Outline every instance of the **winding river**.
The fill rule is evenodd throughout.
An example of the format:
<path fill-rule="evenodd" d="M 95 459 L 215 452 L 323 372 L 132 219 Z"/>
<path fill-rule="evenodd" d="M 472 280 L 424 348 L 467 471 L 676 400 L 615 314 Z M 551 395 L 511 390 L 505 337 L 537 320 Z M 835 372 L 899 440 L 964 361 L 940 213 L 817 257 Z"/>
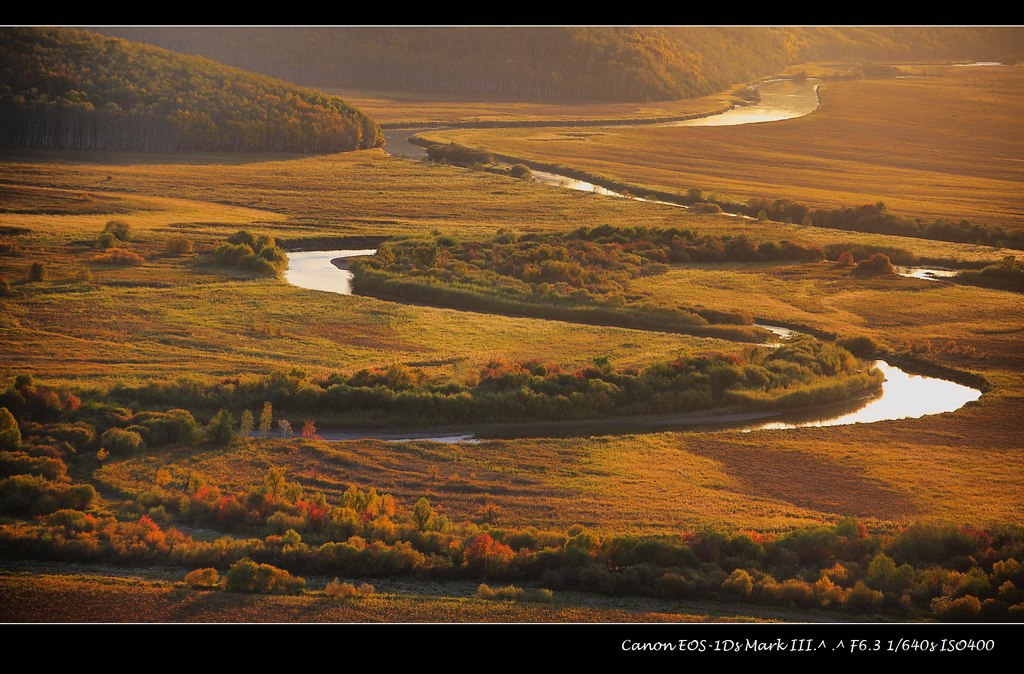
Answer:
<path fill-rule="evenodd" d="M 706 430 L 727 428 L 747 432 L 844 425 L 920 417 L 954 411 L 983 395 L 980 390 L 941 378 L 911 374 L 883 360 L 872 363 L 883 372 L 885 379 L 879 394 L 869 399 L 798 412 L 773 412 L 718 415 L 699 413 L 657 417 L 641 417 L 565 422 L 548 422 L 501 424 L 419 432 L 344 431 L 320 433 L 327 440 L 373 438 L 393 441 L 426 440 L 448 443 L 476 442 L 486 437 L 551 437 L 693 429 Z M 662 126 L 719 126 L 770 122 L 803 116 L 817 110 L 819 80 L 808 79 L 803 81 L 769 80 L 759 85 L 760 100 L 719 114 L 677 122 L 657 122 Z M 286 280 L 299 287 L 347 295 L 352 294 L 351 276 L 344 259 L 375 254 L 374 249 L 341 249 L 337 250 L 290 252 Z M 426 156 L 424 149 L 407 141 L 412 135 L 437 128 L 388 129 L 385 133 L 389 155 L 418 159 Z M 584 181 L 544 171 L 533 171 L 534 179 L 544 184 L 620 198 L 633 197 Z M 903 276 L 932 280 L 955 275 L 953 270 L 918 267 L 898 267 L 897 272 Z M 796 331 L 779 326 L 759 324 L 782 341 L 794 335 Z M 654 201 L 665 205 L 687 208 L 678 204 Z"/>
<path fill-rule="evenodd" d="M 735 106 L 730 110 L 723 113 L 706 117 L 663 123 L 658 126 L 688 127 L 729 126 L 778 121 L 805 116 L 817 109 L 820 103 L 818 92 L 821 80 L 816 78 L 808 78 L 801 80 L 779 79 L 768 80 L 758 85 L 757 90 L 761 100 L 752 104 Z"/>
<path fill-rule="evenodd" d="M 880 393 L 873 398 L 801 412 L 759 412 L 717 416 L 704 413 L 599 420 L 580 422 L 557 422 L 498 424 L 447 429 L 443 432 L 400 432 L 356 431 L 322 432 L 321 436 L 331 440 L 364 438 L 368 437 L 394 441 L 423 440 L 452 443 L 473 442 L 485 437 L 547 437 L 682 430 L 732 429 L 745 431 L 776 430 L 815 426 L 832 426 L 910 418 L 953 411 L 982 396 L 980 390 L 941 378 L 911 374 L 883 360 L 872 363 L 886 375 Z M 345 295 L 352 295 L 352 274 L 346 267 L 344 259 L 376 253 L 371 249 L 340 249 L 328 251 L 290 252 L 286 279 L 297 286 Z M 780 342 L 798 333 L 790 328 L 761 323 L 757 325 L 774 333 Z"/>
<path fill-rule="evenodd" d="M 768 80 L 758 85 L 759 101 L 743 105 L 735 105 L 730 110 L 717 114 L 670 122 L 635 120 L 619 122 L 610 121 L 601 127 L 642 126 L 668 126 L 706 127 L 735 125 L 786 120 L 806 115 L 817 109 L 820 103 L 818 93 L 819 79 L 810 78 L 802 81 L 779 79 Z M 628 198 L 682 208 L 687 206 L 670 202 L 634 197 L 593 183 L 546 171 L 533 170 L 533 177 L 536 182 L 568 189 L 621 198 Z M 409 138 L 418 134 L 442 129 L 436 126 L 428 127 L 415 127 L 385 130 L 386 150 L 392 156 L 414 159 L 426 158 L 426 149 L 409 142 Z M 729 213 L 722 213 L 727 216 L 750 218 Z"/>

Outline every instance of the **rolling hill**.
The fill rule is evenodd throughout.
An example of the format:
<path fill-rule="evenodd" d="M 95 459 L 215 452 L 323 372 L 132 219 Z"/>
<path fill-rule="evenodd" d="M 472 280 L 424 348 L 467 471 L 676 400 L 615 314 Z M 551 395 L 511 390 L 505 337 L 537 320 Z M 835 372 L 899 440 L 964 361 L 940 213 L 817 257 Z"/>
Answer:
<path fill-rule="evenodd" d="M 982 59 L 1018 58 L 1024 51 L 1024 30 L 1017 28 L 715 28 L 693 27 L 653 28 L 570 27 L 520 28 L 306 28 L 110 28 L 105 32 L 212 59 L 309 86 L 454 94 L 523 99 L 591 99 L 633 101 L 678 99 L 712 93 L 805 61 L 835 59 L 844 61 Z"/>
<path fill-rule="evenodd" d="M 321 153 L 376 147 L 384 143 L 378 127 L 370 118 L 341 99 L 211 61 L 92 32 L 69 29 L 0 28 L 0 145 L 104 150 L 181 151 L 220 151 Z"/>

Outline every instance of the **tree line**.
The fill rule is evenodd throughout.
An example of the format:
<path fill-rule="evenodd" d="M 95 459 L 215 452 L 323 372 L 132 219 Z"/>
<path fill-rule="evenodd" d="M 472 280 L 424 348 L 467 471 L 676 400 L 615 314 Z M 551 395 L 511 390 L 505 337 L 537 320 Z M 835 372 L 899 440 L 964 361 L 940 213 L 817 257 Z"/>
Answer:
<path fill-rule="evenodd" d="M 0 31 L 0 145 L 107 150 L 269 152 L 317 153 L 380 147 L 384 140 L 377 125 L 368 117 L 339 98 L 196 57 L 81 30 L 36 28 L 5 28 Z"/>
<path fill-rule="evenodd" d="M 300 592 L 306 585 L 292 573 L 334 576 L 408 576 L 529 582 L 554 590 L 570 589 L 613 596 L 633 595 L 828 609 L 894 617 L 997 621 L 1024 620 L 1024 528 L 1016 524 L 985 528 L 924 523 L 874 535 L 854 519 L 778 532 L 692 530 L 666 536 L 592 532 L 578 525 L 559 531 L 527 526 L 501 526 L 490 520 L 457 520 L 424 496 L 411 505 L 369 486 L 353 485 L 329 497 L 294 480 L 272 462 L 261 480 L 246 487 L 219 485 L 189 463 L 156 468 L 139 481 L 119 486 L 123 499 L 116 507 L 99 504 L 96 489 L 84 478 L 103 464 L 137 452 L 157 456 L 167 448 L 186 448 L 205 441 L 217 447 L 253 447 L 269 456 L 328 447 L 310 435 L 297 440 L 267 438 L 274 407 L 264 403 L 257 426 L 251 412 L 242 412 L 241 433 L 212 433 L 227 417 L 219 413 L 202 432 L 189 411 L 120 408 L 108 400 L 84 400 L 67 391 L 42 385 L 22 374 L 0 396 L 0 549 L 0 558 L 124 564 L 169 564 L 191 569 L 189 585 L 213 588 L 221 570 L 227 573 L 226 590 L 245 592 Z M 557 369 L 535 363 L 515 368 L 501 367 L 481 380 L 500 388 L 537 376 L 557 384 Z M 347 380 L 394 389 L 417 385 L 406 371 L 363 371 Z M 181 526 L 204 527 L 227 535 L 201 541 L 182 531 Z M 809 343 L 782 346 L 805 352 L 798 359 L 807 364 Z M 682 361 L 667 366 L 684 374 L 692 364 Z M 818 358 L 816 367 L 842 366 Z M 497 598 L 482 588 L 481 598 Z M 284 380 L 285 389 L 302 383 Z M 337 583 L 332 592 L 347 594 Z"/>
<path fill-rule="evenodd" d="M 756 242 L 744 236 L 710 236 L 679 228 L 623 228 L 606 225 L 563 233 L 532 233 L 519 236 L 505 230 L 489 240 L 461 241 L 449 236 L 389 240 L 380 246 L 376 255 L 351 262 L 355 292 L 448 306 L 598 324 L 671 331 L 749 341 L 764 341 L 766 334 L 751 325 L 752 319 L 744 314 L 705 307 L 659 306 L 630 293 L 630 280 L 664 272 L 672 262 L 747 262 L 805 260 L 814 261 L 824 259 L 822 248 L 785 241 Z"/>
<path fill-rule="evenodd" d="M 772 220 L 852 231 L 886 234 L 960 243 L 971 243 L 997 247 L 1024 249 L 1024 229 L 1008 229 L 995 225 L 972 223 L 966 220 L 956 222 L 940 219 L 929 221 L 919 217 L 906 217 L 888 212 L 883 202 L 830 209 L 814 209 L 804 204 L 786 199 L 755 198 L 742 207 L 729 204 L 720 204 L 726 209 L 755 217 L 768 218 Z"/>
<path fill-rule="evenodd" d="M 208 438 L 224 440 L 233 437 L 230 420 L 225 431 L 216 430 L 224 423 L 223 414 L 239 414 L 268 401 L 277 412 L 327 417 L 332 424 L 360 427 L 384 425 L 576 420 L 614 416 L 667 414 L 716 409 L 741 410 L 784 409 L 839 402 L 877 390 L 883 378 L 855 358 L 846 348 L 800 336 L 775 349 L 752 347 L 740 354 L 708 353 L 683 357 L 641 368 L 617 368 L 601 356 L 590 366 L 570 371 L 540 360 L 517 362 L 494 359 L 476 372 L 458 377 L 427 372 L 399 364 L 313 379 L 294 373 L 277 372 L 255 379 L 229 379 L 215 383 L 183 378 L 173 381 L 115 385 L 105 394 L 108 401 L 134 406 L 187 407 L 209 417 L 216 410 L 208 428 Z M 149 432 L 129 416 L 118 422 L 108 416 L 103 423 L 138 434 L 131 452 L 141 450 Z"/>

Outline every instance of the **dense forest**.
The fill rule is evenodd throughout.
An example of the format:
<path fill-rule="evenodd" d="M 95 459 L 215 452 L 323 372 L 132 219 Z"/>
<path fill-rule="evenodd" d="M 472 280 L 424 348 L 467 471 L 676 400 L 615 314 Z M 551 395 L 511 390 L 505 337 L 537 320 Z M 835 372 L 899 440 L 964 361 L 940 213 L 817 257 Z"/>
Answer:
<path fill-rule="evenodd" d="M 105 32 L 183 52 L 197 54 L 250 70 L 312 86 L 471 94 L 506 97 L 629 100 L 666 100 L 706 94 L 809 60 L 1017 59 L 1024 51 L 1024 30 L 992 28 L 610 28 L 134 28 L 105 28 Z"/>
<path fill-rule="evenodd" d="M 90 32 L 67 29 L 0 28 L 0 145 L 111 150 L 173 151 L 333 152 L 381 146 L 383 139 L 378 126 L 364 114 L 338 98 L 220 64 L 201 57 L 183 55 Z"/>

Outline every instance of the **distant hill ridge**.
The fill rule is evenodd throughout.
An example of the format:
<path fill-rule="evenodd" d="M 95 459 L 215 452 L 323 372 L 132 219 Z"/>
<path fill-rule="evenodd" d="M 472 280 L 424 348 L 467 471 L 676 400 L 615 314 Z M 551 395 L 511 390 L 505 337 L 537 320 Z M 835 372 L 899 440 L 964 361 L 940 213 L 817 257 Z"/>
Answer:
<path fill-rule="evenodd" d="M 175 151 L 226 151 L 316 153 L 378 147 L 384 142 L 378 126 L 366 115 L 339 98 L 211 61 L 88 31 L 42 28 L 0 28 L 0 141 L 1 145 L 110 150 Z"/>
<path fill-rule="evenodd" d="M 216 60 L 310 86 L 496 96 L 504 98 L 556 99 L 667 100 L 708 94 L 777 71 L 789 65 L 814 60 L 885 60 L 950 59 L 995 60 L 1010 56 L 1018 59 L 1024 51 L 1024 30 L 1017 28 L 786 28 L 757 27 L 717 28 L 695 27 L 617 28 L 606 27 L 442 28 L 313 28 L 110 28 L 103 31 L 186 53 L 200 54 Z"/>

